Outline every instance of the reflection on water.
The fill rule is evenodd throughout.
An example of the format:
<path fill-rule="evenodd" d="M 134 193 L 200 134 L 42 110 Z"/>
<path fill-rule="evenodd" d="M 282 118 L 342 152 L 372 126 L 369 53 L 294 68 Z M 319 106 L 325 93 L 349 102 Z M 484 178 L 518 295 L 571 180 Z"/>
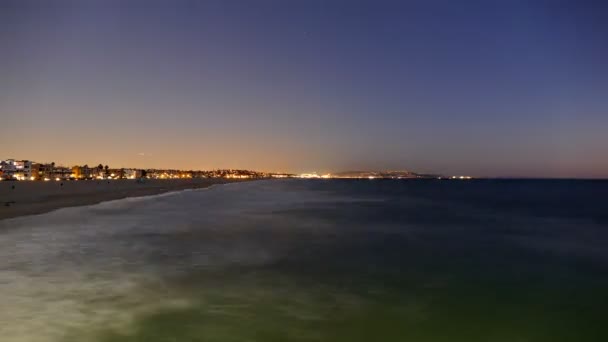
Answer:
<path fill-rule="evenodd" d="M 392 181 L 299 181 L 294 180 L 234 184 L 145 198 L 120 200 L 88 207 L 68 208 L 43 215 L 0 221 L 0 330 L 3 341 L 365 341 L 606 341 L 608 337 L 603 312 L 608 302 L 608 234 L 606 230 L 608 209 L 600 197 L 608 188 L 605 182 L 522 181 L 484 182 Z"/>

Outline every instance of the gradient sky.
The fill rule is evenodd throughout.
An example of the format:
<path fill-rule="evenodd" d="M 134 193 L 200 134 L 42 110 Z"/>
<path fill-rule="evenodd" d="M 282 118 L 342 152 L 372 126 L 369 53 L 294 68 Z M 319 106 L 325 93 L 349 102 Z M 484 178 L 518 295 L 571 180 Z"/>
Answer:
<path fill-rule="evenodd" d="M 0 158 L 16 158 L 72 164 L 194 169 L 233 168 L 300 172 L 363 169 L 407 169 L 415 171 L 490 176 L 608 177 L 608 1 L 452 1 L 319 1 L 315 0 L 237 1 L 83 1 L 0 1 Z"/>

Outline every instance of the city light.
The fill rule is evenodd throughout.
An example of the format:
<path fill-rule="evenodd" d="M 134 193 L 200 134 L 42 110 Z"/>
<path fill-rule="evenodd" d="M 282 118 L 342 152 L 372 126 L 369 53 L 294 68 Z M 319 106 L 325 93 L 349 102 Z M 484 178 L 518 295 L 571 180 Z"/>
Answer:
<path fill-rule="evenodd" d="M 164 179 L 181 180 L 197 178 L 218 178 L 243 179 L 286 178 L 297 177 L 296 175 L 285 173 L 261 172 L 243 169 L 190 170 L 168 169 L 151 169 L 119 168 L 111 169 L 107 166 L 102 169 L 98 167 L 90 167 L 86 165 L 75 165 L 71 167 L 61 166 L 51 163 L 39 163 L 28 160 L 20 160 L 9 159 L 0 161 L 0 174 L 2 174 L 2 180 L 35 181 L 54 181 L 100 180 L 131 179 Z M 320 176 L 314 173 L 308 177 L 315 178 L 333 178 L 330 174 Z"/>
<path fill-rule="evenodd" d="M 321 178 L 317 173 L 303 173 L 305 174 L 301 174 L 300 173 L 299 178 L 309 179 L 312 179 Z"/>

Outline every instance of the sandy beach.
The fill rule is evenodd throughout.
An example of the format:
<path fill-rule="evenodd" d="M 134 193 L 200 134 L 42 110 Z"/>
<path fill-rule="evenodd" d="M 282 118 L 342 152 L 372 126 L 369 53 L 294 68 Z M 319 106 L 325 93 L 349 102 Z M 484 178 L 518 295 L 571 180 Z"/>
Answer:
<path fill-rule="evenodd" d="M 239 180 L 215 179 L 183 179 L 178 180 L 146 180 L 143 184 L 133 180 L 110 180 L 71 181 L 27 182 L 16 182 L 0 181 L 0 220 L 19 216 L 39 214 L 65 207 L 88 205 L 121 198 L 145 196 L 187 189 L 205 188 L 212 185 L 238 181 Z"/>

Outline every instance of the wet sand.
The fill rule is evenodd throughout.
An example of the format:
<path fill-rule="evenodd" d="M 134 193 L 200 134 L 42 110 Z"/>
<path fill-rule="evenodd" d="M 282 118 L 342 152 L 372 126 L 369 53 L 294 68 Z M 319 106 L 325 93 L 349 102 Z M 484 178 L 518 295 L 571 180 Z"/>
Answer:
<path fill-rule="evenodd" d="M 36 182 L 0 181 L 0 220 L 19 216 L 40 214 L 61 208 L 94 204 L 106 201 L 130 197 L 148 196 L 167 192 L 208 187 L 215 184 L 223 184 L 242 180 L 212 179 L 183 179 L 178 180 L 146 180 L 143 184 L 133 180 L 117 180 L 63 181 Z"/>

